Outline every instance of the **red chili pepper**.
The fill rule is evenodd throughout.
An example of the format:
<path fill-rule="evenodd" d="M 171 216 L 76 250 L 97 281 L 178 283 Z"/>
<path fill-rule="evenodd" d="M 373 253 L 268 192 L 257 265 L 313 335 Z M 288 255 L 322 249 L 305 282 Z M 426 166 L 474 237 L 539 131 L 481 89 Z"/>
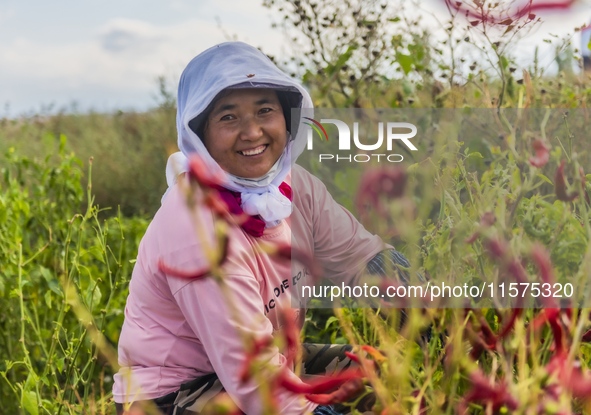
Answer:
<path fill-rule="evenodd" d="M 584 193 L 587 204 L 591 205 L 591 199 L 586 189 L 586 176 L 582 167 L 580 167 L 579 169 L 580 179 L 581 177 L 582 192 Z"/>
<path fill-rule="evenodd" d="M 574 397 L 579 398 L 588 398 L 591 394 L 591 376 L 587 369 L 584 373 L 578 361 L 569 364 L 568 359 L 568 353 L 565 349 L 554 356 L 546 367 L 549 373 L 555 374 L 557 376 L 559 384 L 571 392 Z"/>
<path fill-rule="evenodd" d="M 180 270 L 166 265 L 161 258 L 158 262 L 158 269 L 163 273 L 172 276 L 181 278 L 194 279 L 199 279 L 207 276 L 210 271 L 210 268 L 194 271 Z"/>
<path fill-rule="evenodd" d="M 515 279 L 519 283 L 528 281 L 528 275 L 520 261 L 516 259 L 512 259 L 507 265 L 507 270 Z"/>
<path fill-rule="evenodd" d="M 556 279 L 554 273 L 550 256 L 546 249 L 537 242 L 533 247 L 530 254 L 533 262 L 538 267 L 542 281 L 551 285 L 555 283 Z M 545 308 L 558 308 L 558 303 L 554 297 L 546 297 L 542 296 L 540 299 Z"/>
<path fill-rule="evenodd" d="M 477 12 L 466 7 L 462 1 L 450 0 L 444 0 L 447 6 L 463 14 L 468 17 L 479 19 L 471 22 L 470 22 L 474 27 L 481 22 L 485 22 L 508 26 L 513 23 L 514 20 L 527 16 L 527 20 L 533 20 L 536 16 L 533 12 L 537 10 L 564 10 L 569 8 L 574 4 L 575 0 L 569 0 L 550 2 L 543 2 L 536 4 L 530 1 L 526 1 L 526 5 L 513 13 L 504 13 L 501 15 L 494 15 L 491 11 L 483 12 Z"/>
<path fill-rule="evenodd" d="M 496 221 L 496 217 L 493 212 L 485 212 L 480 219 L 480 229 L 475 232 L 469 237 L 465 241 L 465 243 L 470 244 L 474 243 L 481 234 L 483 229 L 491 227 Z"/>
<path fill-rule="evenodd" d="M 267 336 L 262 338 L 253 340 L 252 345 L 250 349 L 246 354 L 246 358 L 243 364 L 240 374 L 240 378 L 241 382 L 245 382 L 249 380 L 251 376 L 250 370 L 253 362 L 260 354 L 264 350 L 269 347 L 273 344 L 273 336 Z"/>
<path fill-rule="evenodd" d="M 392 168 L 378 168 L 367 170 L 362 176 L 355 200 L 355 205 L 358 212 L 362 215 L 368 215 L 368 206 L 375 208 L 380 215 L 387 215 L 386 209 L 381 200 L 383 198 L 395 199 L 403 196 L 406 188 L 407 176 L 403 169 L 394 167 Z"/>
<path fill-rule="evenodd" d="M 546 308 L 541 311 L 534 319 L 531 324 L 534 331 L 540 330 L 540 327 L 551 319 L 557 319 L 560 309 L 556 308 Z"/>
<path fill-rule="evenodd" d="M 287 366 L 291 366 L 296 358 L 297 350 L 299 349 L 300 341 L 300 330 L 297 326 L 296 321 L 297 318 L 293 309 L 280 309 L 279 313 L 283 327 L 282 330 L 282 334 L 285 341 Z"/>
<path fill-rule="evenodd" d="M 172 276 L 181 278 L 192 279 L 199 279 L 205 277 L 210 273 L 211 269 L 209 268 L 205 268 L 201 270 L 194 271 L 190 271 L 177 269 L 166 264 L 161 257 L 158 262 L 158 269 L 163 273 Z M 217 266 L 222 265 L 226 260 L 228 255 L 229 239 L 227 235 L 226 235 L 221 238 L 221 245 L 220 250 L 221 254 Z"/>
<path fill-rule="evenodd" d="M 497 344 L 498 338 L 494 333 L 486 320 L 483 316 L 480 316 L 479 323 L 480 321 L 480 332 L 484 341 L 490 349 L 495 348 Z"/>
<path fill-rule="evenodd" d="M 504 338 L 513 328 L 517 319 L 521 314 L 523 309 L 519 308 L 514 308 L 512 311 L 508 321 L 499 333 L 498 337 L 500 338 Z"/>
<path fill-rule="evenodd" d="M 488 250 L 493 257 L 499 259 L 503 258 L 507 250 L 507 244 L 504 240 L 496 238 L 493 238 L 486 240 L 485 245 Z"/>
<path fill-rule="evenodd" d="M 425 401 L 425 396 L 423 395 L 420 402 L 419 409 L 419 415 L 421 415 L 426 414 L 428 409 L 426 399 Z M 411 395 L 415 398 L 419 396 L 420 391 L 418 390 L 416 390 L 411 393 Z"/>
<path fill-rule="evenodd" d="M 578 195 L 577 191 L 567 194 L 567 184 L 566 179 L 564 173 L 565 161 L 563 160 L 557 170 L 555 176 L 555 193 L 558 200 L 565 201 L 571 201 L 575 199 Z"/>
<path fill-rule="evenodd" d="M 277 381 L 278 381 L 278 385 L 289 391 L 300 394 L 320 394 L 332 391 L 346 382 L 355 379 L 364 377 L 360 369 L 351 369 L 345 370 L 335 375 L 319 377 L 307 383 L 300 380 L 295 380 L 294 376 L 290 376 L 288 371 L 285 369 L 280 372 Z"/>
<path fill-rule="evenodd" d="M 376 370 L 376 363 L 375 361 L 364 358 L 362 358 L 357 355 L 353 353 L 347 351 L 343 353 L 352 361 L 356 363 L 361 366 L 362 370 L 370 366 L 371 370 Z M 382 357 L 382 360 L 385 360 L 385 357 Z"/>
<path fill-rule="evenodd" d="M 345 351 L 344 353 L 349 359 L 358 364 L 361 364 L 361 361 L 359 357 L 353 353 L 351 352 Z"/>
<path fill-rule="evenodd" d="M 212 188 L 220 185 L 223 181 L 221 177 L 212 176 L 209 170 L 205 164 L 200 156 L 194 154 L 190 156 L 188 160 L 188 164 L 190 176 L 203 186 L 208 188 Z"/>
<path fill-rule="evenodd" d="M 532 247 L 531 253 L 531 257 L 533 261 L 537 266 L 540 270 L 541 278 L 543 282 L 553 284 L 556 280 L 553 272 L 552 265 L 549 254 L 541 244 L 537 243 Z"/>
<path fill-rule="evenodd" d="M 385 361 L 386 357 L 378 350 L 371 346 L 367 345 L 363 345 L 360 349 L 366 352 L 375 360 L 379 362 Z"/>
<path fill-rule="evenodd" d="M 212 189 L 206 193 L 204 197 L 204 204 L 209 207 L 212 211 L 220 217 L 226 218 L 230 213 L 227 206 L 224 202 L 220 197 L 218 192 Z"/>
<path fill-rule="evenodd" d="M 306 394 L 305 396 L 309 401 L 323 405 L 327 405 L 347 402 L 354 399 L 358 396 L 365 390 L 365 386 L 363 380 L 358 378 L 349 380 L 344 383 L 334 392 L 327 394 Z"/>
<path fill-rule="evenodd" d="M 559 355 L 566 352 L 566 348 L 564 336 L 564 330 L 559 319 L 560 317 L 561 309 L 557 308 L 546 308 L 532 321 L 531 325 L 533 330 L 537 332 L 543 324 L 548 323 L 553 334 L 554 340 L 554 352 Z"/>
<path fill-rule="evenodd" d="M 533 143 L 533 147 L 535 152 L 535 156 L 529 158 L 529 162 L 532 166 L 540 168 L 547 164 L 549 160 L 550 152 L 550 148 L 540 139 L 536 139 Z"/>
<path fill-rule="evenodd" d="M 512 396 L 508 390 L 507 384 L 503 381 L 501 383 L 491 384 L 489 381 L 480 370 L 476 370 L 469 375 L 472 387 L 464 397 L 464 403 L 461 408 L 466 408 L 468 402 L 480 402 L 486 404 L 490 403 L 494 412 L 498 411 L 501 407 L 505 406 L 509 411 L 517 409 L 518 405 L 518 401 Z"/>

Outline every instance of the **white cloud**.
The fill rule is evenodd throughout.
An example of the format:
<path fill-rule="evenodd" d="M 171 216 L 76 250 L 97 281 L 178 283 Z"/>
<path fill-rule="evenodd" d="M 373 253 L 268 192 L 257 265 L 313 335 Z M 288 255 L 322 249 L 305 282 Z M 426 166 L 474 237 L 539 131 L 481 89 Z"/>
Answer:
<path fill-rule="evenodd" d="M 118 18 L 107 23 L 101 31 L 100 39 L 102 47 L 109 52 L 122 53 L 128 53 L 149 52 L 154 45 L 166 40 L 165 33 L 159 28 L 149 23 L 137 20 Z"/>
<path fill-rule="evenodd" d="M 41 103 L 56 102 L 60 105 L 68 104 L 72 99 L 79 101 L 82 108 L 95 107 L 94 97 L 103 97 L 99 101 L 108 108 L 123 102 L 125 106 L 143 107 L 153 103 L 151 97 L 156 88 L 155 79 L 159 76 L 178 77 L 185 64 L 198 53 L 215 44 L 226 40 L 216 23 L 197 19 L 188 19 L 176 24 L 159 25 L 135 19 L 114 18 L 94 30 L 94 37 L 57 44 L 34 41 L 21 37 L 0 44 L 0 106 L 9 101 L 17 114 Z M 269 36 L 271 30 L 267 22 L 262 24 L 255 16 L 243 25 L 233 25 L 230 32 L 237 33 L 240 40 L 249 40 L 256 46 L 264 46 L 273 52 L 278 51 L 282 40 L 280 35 Z M 34 91 L 35 95 L 25 97 L 27 91 Z M 107 90 L 112 94 L 112 98 L 104 97 Z"/>
<path fill-rule="evenodd" d="M 16 11 L 12 8 L 0 8 L 0 23 L 6 22 L 7 21 L 11 19 L 16 15 Z"/>

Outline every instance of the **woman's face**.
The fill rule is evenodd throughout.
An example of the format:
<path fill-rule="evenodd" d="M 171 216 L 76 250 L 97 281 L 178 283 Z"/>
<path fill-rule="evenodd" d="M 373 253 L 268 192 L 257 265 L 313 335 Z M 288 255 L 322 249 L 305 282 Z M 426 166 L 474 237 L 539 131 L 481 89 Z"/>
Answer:
<path fill-rule="evenodd" d="M 224 170 L 236 176 L 247 178 L 256 178 L 265 175 L 280 157 L 287 143 L 287 131 L 281 104 L 274 90 L 258 88 L 231 90 L 215 102 L 214 106 L 207 119 L 203 138 L 206 149 Z"/>

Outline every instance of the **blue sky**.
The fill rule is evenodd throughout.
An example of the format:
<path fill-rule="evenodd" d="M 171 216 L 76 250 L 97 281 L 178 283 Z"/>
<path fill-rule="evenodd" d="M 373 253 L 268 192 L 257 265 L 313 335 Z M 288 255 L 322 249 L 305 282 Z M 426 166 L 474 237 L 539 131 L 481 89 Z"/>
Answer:
<path fill-rule="evenodd" d="M 284 55 L 290 52 L 288 43 L 280 31 L 271 27 L 272 20 L 271 11 L 262 6 L 261 0 L 0 0 L 0 117 L 38 112 L 52 104 L 55 110 L 77 102 L 80 109 L 111 110 L 117 108 L 145 108 L 155 104 L 156 78 L 162 74 L 174 85 L 186 63 L 199 52 L 217 43 L 227 40 L 225 32 L 275 55 Z M 580 1 L 572 12 L 542 17 L 548 21 L 525 42 L 524 55 L 531 53 L 533 44 L 541 44 L 548 32 L 566 34 L 576 26 L 590 20 L 591 5 Z M 424 0 L 424 7 L 441 11 L 442 0 Z M 221 21 L 224 32 L 218 26 L 217 20 Z"/>

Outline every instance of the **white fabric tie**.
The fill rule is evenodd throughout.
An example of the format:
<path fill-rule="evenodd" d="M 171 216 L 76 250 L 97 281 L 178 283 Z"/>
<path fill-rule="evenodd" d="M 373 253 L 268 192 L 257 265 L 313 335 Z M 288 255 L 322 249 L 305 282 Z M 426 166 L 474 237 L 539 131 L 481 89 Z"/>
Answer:
<path fill-rule="evenodd" d="M 253 216 L 259 214 L 265 222 L 272 223 L 286 218 L 292 213 L 292 202 L 284 195 L 283 195 L 277 186 L 271 185 L 266 193 L 261 194 L 253 193 L 241 193 L 242 208 L 246 214 Z"/>
<path fill-rule="evenodd" d="M 292 203 L 287 197 L 282 194 L 277 185 L 273 184 L 269 184 L 263 188 L 243 188 L 241 192 L 241 206 L 244 212 L 251 216 L 260 215 L 268 226 L 273 226 L 279 221 L 288 217 L 292 211 Z M 162 198 L 163 202 L 171 187 L 176 183 L 178 175 L 189 171 L 188 164 L 188 159 L 180 152 L 176 152 L 169 157 L 166 168 L 166 174 L 168 189 Z M 265 191 L 265 193 L 256 193 L 259 191 Z"/>

